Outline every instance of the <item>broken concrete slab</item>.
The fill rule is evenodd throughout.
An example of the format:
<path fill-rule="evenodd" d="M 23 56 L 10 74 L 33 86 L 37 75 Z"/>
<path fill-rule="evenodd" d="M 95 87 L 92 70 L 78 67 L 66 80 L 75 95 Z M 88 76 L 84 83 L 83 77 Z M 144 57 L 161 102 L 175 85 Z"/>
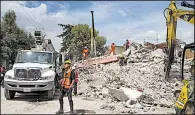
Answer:
<path fill-rule="evenodd" d="M 164 58 L 164 55 L 166 54 L 164 54 L 162 49 L 156 49 L 155 51 L 151 52 L 152 57 L 155 57 Z"/>
<path fill-rule="evenodd" d="M 155 51 L 144 49 L 141 46 L 140 49 L 134 50 L 130 56 L 130 61 L 135 63 L 129 63 L 127 66 L 121 67 L 117 63 L 113 63 L 102 65 L 101 71 L 96 71 L 96 69 L 90 68 L 88 73 L 82 73 L 81 71 L 82 76 L 80 76 L 79 90 L 82 90 L 83 95 L 94 95 L 93 98 L 98 99 L 103 99 L 107 103 L 112 103 L 116 108 L 120 105 L 120 101 L 124 102 L 123 107 L 129 110 L 129 108 L 124 107 L 128 100 L 128 105 L 136 108 L 132 111 L 140 113 L 139 111 L 143 111 L 144 109 L 134 107 L 135 105 L 140 104 L 144 107 L 154 107 L 152 108 L 158 107 L 162 108 L 163 107 L 170 107 L 170 105 L 174 104 L 175 99 L 173 96 L 173 91 L 177 89 L 181 88 L 182 82 L 180 83 L 176 78 L 168 82 L 164 80 L 164 72 L 163 70 L 164 66 L 163 59 L 159 56 L 154 56 L 152 55 Z M 139 97 L 136 104 L 135 103 L 134 99 L 130 99 L 130 96 L 123 91 L 121 87 L 132 89 L 139 87 L 144 88 L 144 94 Z M 179 74 L 179 64 L 172 66 L 172 69 L 176 69 Z M 145 111 L 153 111 L 153 110 L 146 108 Z M 163 99 L 166 99 L 167 106 L 164 102 Z M 86 83 L 88 85 L 82 85 Z M 88 87 L 92 85 L 94 87 Z M 89 91 L 91 93 L 85 93 Z M 131 92 L 130 94 L 135 94 Z M 106 91 L 107 89 L 108 87 L 108 91 Z M 173 74 L 176 76 L 178 75 Z"/>
<path fill-rule="evenodd" d="M 133 89 L 122 87 L 120 88 L 128 98 L 132 100 L 137 101 L 137 99 L 144 93 L 137 90 L 138 89 Z"/>
<path fill-rule="evenodd" d="M 109 89 L 109 94 L 111 95 L 120 101 L 126 101 L 130 98 L 128 98 L 127 95 L 125 95 L 123 91 L 119 89 Z"/>

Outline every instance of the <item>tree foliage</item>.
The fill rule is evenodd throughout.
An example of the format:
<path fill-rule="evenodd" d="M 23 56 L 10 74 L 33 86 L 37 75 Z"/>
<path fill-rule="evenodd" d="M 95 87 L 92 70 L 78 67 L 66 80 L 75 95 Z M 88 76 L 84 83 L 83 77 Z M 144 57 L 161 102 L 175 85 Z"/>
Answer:
<path fill-rule="evenodd" d="M 0 56 L 3 58 L 9 58 L 10 54 L 14 52 L 16 52 L 21 49 L 27 49 L 31 48 L 32 45 L 34 45 L 35 38 L 29 33 L 25 31 L 25 30 L 18 27 L 16 21 L 16 17 L 17 19 L 15 12 L 13 10 L 9 10 L 9 11 L 5 13 L 6 14 L 2 17 L 1 26 L 1 31 L 2 39 L 1 41 L 3 45 L 1 47 L 3 55 L 4 54 L 8 54 L 6 55 Z"/>
<path fill-rule="evenodd" d="M 83 53 L 81 53 L 84 46 L 87 46 L 90 51 L 91 45 L 91 31 L 92 29 L 88 26 L 90 25 L 85 24 L 69 25 L 58 24 L 63 28 L 63 32 L 60 36 L 59 34 L 58 37 L 61 37 L 63 42 L 62 45 L 62 50 L 60 51 L 67 51 L 71 54 L 77 57 L 81 58 L 82 54 Z M 102 55 L 105 51 L 105 47 L 104 46 L 106 42 L 106 37 L 100 36 L 98 31 L 96 29 L 95 31 L 96 47 L 98 56 Z"/>

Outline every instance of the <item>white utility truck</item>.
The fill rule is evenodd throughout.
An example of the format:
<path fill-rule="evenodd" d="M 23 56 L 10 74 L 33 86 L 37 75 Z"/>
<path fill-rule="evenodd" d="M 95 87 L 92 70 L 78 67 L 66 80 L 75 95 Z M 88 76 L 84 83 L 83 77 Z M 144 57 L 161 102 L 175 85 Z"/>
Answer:
<path fill-rule="evenodd" d="M 14 63 L 12 69 L 6 72 L 4 80 L 4 95 L 7 100 L 10 100 L 14 98 L 16 93 L 41 93 L 46 94 L 47 98 L 51 101 L 54 97 L 56 89 L 56 86 L 60 86 L 58 84 L 60 70 L 60 66 L 57 61 L 58 55 L 53 46 L 50 39 L 44 39 L 44 38 L 41 31 L 35 31 L 34 35 L 36 40 L 35 43 L 35 47 L 30 50 L 22 50 L 17 52 L 17 55 Z"/>

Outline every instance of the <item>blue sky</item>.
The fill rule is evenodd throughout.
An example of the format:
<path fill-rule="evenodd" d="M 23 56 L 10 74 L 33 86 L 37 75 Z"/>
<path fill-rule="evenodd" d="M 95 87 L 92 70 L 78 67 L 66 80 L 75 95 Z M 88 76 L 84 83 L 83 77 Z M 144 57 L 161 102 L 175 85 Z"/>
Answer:
<path fill-rule="evenodd" d="M 30 23 L 26 18 L 27 17 L 25 13 L 22 9 L 25 9 L 27 13 L 28 11 L 30 16 L 35 15 L 34 22 L 40 23 L 44 28 L 48 38 L 52 39 L 54 45 L 58 50 L 60 47 L 60 39 L 55 37 L 63 31 L 57 24 L 59 23 L 68 24 L 76 24 L 80 23 L 85 24 L 89 24 L 91 27 L 91 15 L 90 11 L 94 9 L 95 27 L 100 33 L 100 35 L 107 37 L 107 45 L 114 41 L 118 45 L 122 45 L 127 38 L 132 41 L 143 43 L 144 39 L 150 42 L 156 43 L 157 32 L 158 34 L 159 42 L 165 42 L 166 30 L 165 19 L 163 15 L 164 9 L 168 7 L 170 1 L 108 1 L 41 1 L 27 1 L 29 2 L 22 1 L 18 2 L 2 1 L 2 7 L 1 14 L 3 15 L 8 9 L 12 9 L 16 11 L 17 17 L 17 22 L 19 26 L 24 28 L 29 31 L 33 32 L 36 27 Z M 177 37 L 184 40 L 188 42 L 194 41 L 194 26 L 183 21 L 178 21 Z M 178 8 L 187 9 L 180 7 L 180 2 L 177 2 Z M 189 2 L 193 4 L 193 0 Z"/>

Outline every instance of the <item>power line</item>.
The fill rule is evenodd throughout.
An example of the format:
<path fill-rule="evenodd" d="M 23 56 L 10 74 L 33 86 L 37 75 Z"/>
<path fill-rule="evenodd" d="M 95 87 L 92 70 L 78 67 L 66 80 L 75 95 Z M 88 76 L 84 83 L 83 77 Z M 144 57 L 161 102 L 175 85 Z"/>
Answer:
<path fill-rule="evenodd" d="M 25 14 L 23 15 L 26 17 L 27 21 L 31 23 L 31 24 L 37 28 L 37 25 L 36 25 L 29 20 Z M 15 5 L 18 10 L 20 9 Z M 11 2 L 14 4 L 15 4 L 12 0 Z"/>
<path fill-rule="evenodd" d="M 33 12 L 30 10 L 30 11 L 32 15 L 35 19 L 36 21 L 40 26 L 40 28 L 41 26 L 43 30 L 44 28 L 41 23 L 40 24 L 38 20 L 37 22 L 37 19 Z"/>
<path fill-rule="evenodd" d="M 23 7 L 18 1 L 16 1 L 22 8 L 26 13 L 26 15 L 27 13 L 29 17 L 30 17 L 33 22 L 38 26 L 36 27 L 41 27 L 36 23 L 38 22 L 34 21 L 34 19 L 29 15 Z"/>
<path fill-rule="evenodd" d="M 38 24 L 44 29 L 44 28 L 41 23 L 40 23 L 37 21 Z M 33 15 L 35 19 L 38 19 L 34 16 L 33 11 L 32 13 L 30 9 L 31 14 Z"/>
<path fill-rule="evenodd" d="M 37 26 L 37 27 L 41 28 L 40 27 L 34 20 L 30 15 L 28 15 L 31 19 Z M 28 13 L 26 11 L 21 4 L 17 1 L 16 2 L 21 6 L 22 6 L 22 8 L 26 13 L 27 15 Z"/>

